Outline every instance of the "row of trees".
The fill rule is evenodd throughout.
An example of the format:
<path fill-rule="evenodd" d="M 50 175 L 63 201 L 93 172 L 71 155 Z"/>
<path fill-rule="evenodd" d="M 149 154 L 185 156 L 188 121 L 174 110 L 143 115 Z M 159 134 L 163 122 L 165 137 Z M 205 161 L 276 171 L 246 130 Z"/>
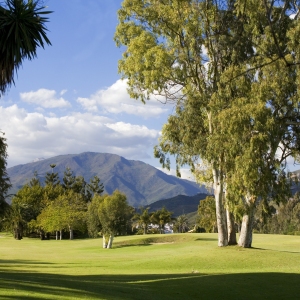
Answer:
<path fill-rule="evenodd" d="M 148 233 L 149 225 L 151 224 L 155 224 L 159 226 L 159 233 L 164 233 L 165 227 L 166 224 L 171 222 L 175 218 L 172 218 L 172 212 L 168 211 L 164 206 L 163 208 L 150 213 L 148 208 L 141 207 L 139 212 L 135 213 L 132 219 L 133 221 L 133 226 L 138 228 L 142 228 L 143 234 L 147 234 Z"/>
<path fill-rule="evenodd" d="M 57 173 L 54 172 L 55 165 L 51 165 L 52 171 L 46 174 L 44 186 L 40 181 L 37 174 L 26 184 L 22 187 L 12 199 L 11 206 L 7 205 L 6 213 L 1 225 L 12 230 L 16 239 L 22 239 L 23 236 L 40 235 L 41 239 L 46 239 L 51 234 L 55 233 L 57 239 L 62 239 L 63 232 L 69 232 L 70 239 L 74 239 L 74 230 L 79 232 L 86 233 L 91 237 L 97 237 L 102 234 L 104 248 L 111 248 L 115 235 L 121 235 L 132 234 L 136 232 L 136 228 L 140 226 L 146 229 L 150 222 L 158 225 L 162 234 L 165 224 L 171 221 L 171 213 L 164 208 L 149 214 L 147 209 L 141 209 L 141 214 L 136 213 L 135 209 L 128 204 L 126 196 L 117 190 L 111 195 L 102 195 L 104 187 L 99 178 L 95 175 L 88 184 L 82 176 L 74 176 L 71 168 L 67 168 L 61 181 Z"/>
<path fill-rule="evenodd" d="M 177 172 L 180 176 L 180 167 L 188 164 L 197 177 L 198 181 L 212 182 L 214 192 L 218 246 L 224 246 L 237 243 L 234 222 L 238 214 L 242 214 L 242 224 L 238 244 L 243 247 L 252 247 L 252 234 L 256 210 L 262 201 L 267 205 L 271 200 L 278 202 L 289 198 L 289 181 L 288 174 L 285 170 L 288 156 L 298 156 L 300 140 L 299 87 L 300 46 L 299 42 L 300 26 L 299 20 L 300 14 L 298 1 L 286 0 L 279 1 L 267 0 L 177 0 L 166 1 L 148 0 L 124 0 L 118 13 L 119 21 L 115 35 L 117 45 L 126 48 L 119 63 L 119 70 L 123 78 L 127 80 L 131 97 L 145 102 L 156 95 L 174 103 L 174 114 L 170 116 L 163 128 L 159 145 L 155 149 L 155 155 L 165 167 L 170 167 L 169 155 L 175 155 Z"/>
<path fill-rule="evenodd" d="M 74 228 L 84 232 L 87 206 L 94 195 L 99 195 L 105 190 L 99 178 L 95 175 L 88 184 L 82 176 L 74 176 L 72 171 L 68 168 L 65 170 L 63 178 L 61 183 L 57 172 L 53 172 L 55 165 L 51 165 L 52 171 L 46 174 L 45 181 L 45 186 L 42 185 L 37 174 L 26 184 L 22 187 L 12 199 L 11 207 L 7 216 L 7 225 L 12 226 L 16 239 L 21 239 L 23 235 L 27 235 L 33 232 L 39 232 L 42 238 L 46 237 L 44 233 L 57 231 L 57 237 L 59 231 L 62 238 L 62 231 L 68 229 L 70 233 L 70 238 L 73 238 Z"/>
<path fill-rule="evenodd" d="M 298 192 L 295 196 L 284 203 L 271 202 L 266 211 L 266 209 L 263 204 L 259 204 L 257 211 L 254 226 L 254 230 L 260 233 L 264 233 L 300 235 L 300 196 Z"/>

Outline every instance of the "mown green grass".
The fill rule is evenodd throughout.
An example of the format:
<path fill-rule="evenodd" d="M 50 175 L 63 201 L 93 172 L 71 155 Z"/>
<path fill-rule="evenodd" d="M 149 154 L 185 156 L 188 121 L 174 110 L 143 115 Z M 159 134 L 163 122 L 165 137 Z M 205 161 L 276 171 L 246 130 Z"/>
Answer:
<path fill-rule="evenodd" d="M 18 241 L 2 233 L 0 240 L 0 299 L 146 299 L 300 299 L 300 236 L 254 235 L 254 249 L 244 249 L 235 247 L 217 248 L 217 234 L 200 234 L 184 234 L 117 237 L 113 249 L 101 249 L 102 239 L 50 241 L 42 241 L 34 239 L 25 239 Z"/>

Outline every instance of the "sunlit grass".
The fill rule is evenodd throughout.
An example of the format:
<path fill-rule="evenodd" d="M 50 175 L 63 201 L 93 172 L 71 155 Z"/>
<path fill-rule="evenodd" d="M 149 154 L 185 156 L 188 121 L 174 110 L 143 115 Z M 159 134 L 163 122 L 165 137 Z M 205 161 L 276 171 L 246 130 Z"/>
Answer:
<path fill-rule="evenodd" d="M 101 249 L 102 239 L 69 240 L 57 241 L 53 240 L 43 241 L 32 239 L 15 240 L 11 237 L 1 234 L 0 243 L 0 299 L 192 299 L 204 297 L 226 299 L 254 299 L 254 297 L 272 299 L 292 299 L 298 293 L 300 276 L 300 236 L 255 235 L 252 250 L 235 247 L 217 248 L 217 234 L 183 234 L 116 237 L 113 249 Z"/>

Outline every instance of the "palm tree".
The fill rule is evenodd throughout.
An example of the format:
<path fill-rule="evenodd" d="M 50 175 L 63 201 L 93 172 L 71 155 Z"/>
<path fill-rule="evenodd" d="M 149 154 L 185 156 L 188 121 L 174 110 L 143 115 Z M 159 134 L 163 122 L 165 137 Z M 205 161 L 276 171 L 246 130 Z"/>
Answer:
<path fill-rule="evenodd" d="M 165 232 L 164 231 L 165 224 L 169 223 L 172 219 L 172 212 L 168 211 L 164 206 L 163 208 L 152 213 L 151 218 L 152 223 L 159 225 L 159 229 L 161 234 Z"/>
<path fill-rule="evenodd" d="M 144 231 L 144 234 L 147 234 L 147 230 L 148 226 L 151 222 L 151 214 L 148 213 L 149 208 L 145 208 L 141 207 L 140 209 L 140 213 L 136 213 L 133 217 L 132 219 L 136 222 L 133 223 L 135 224 L 142 227 Z"/>
<path fill-rule="evenodd" d="M 44 47 L 44 43 L 51 45 L 50 41 L 47 37 L 45 23 L 49 20 L 44 15 L 51 13 L 50 11 L 41 11 L 45 8 L 39 5 L 40 0 L 5 0 L 3 4 L 0 5 L 0 95 L 6 92 L 7 88 L 14 82 L 14 74 L 22 64 L 22 61 L 26 58 L 30 60 L 37 56 L 37 47 Z"/>
<path fill-rule="evenodd" d="M 178 232 L 181 233 L 186 232 L 186 229 L 188 229 L 188 219 L 186 215 L 184 214 L 179 216 L 176 219 L 176 224 L 178 228 Z"/>

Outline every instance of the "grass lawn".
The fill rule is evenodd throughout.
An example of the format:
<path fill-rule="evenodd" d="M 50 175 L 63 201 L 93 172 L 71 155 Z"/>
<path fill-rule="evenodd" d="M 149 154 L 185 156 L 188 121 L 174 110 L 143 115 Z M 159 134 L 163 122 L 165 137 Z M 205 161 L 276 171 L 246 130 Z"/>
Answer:
<path fill-rule="evenodd" d="M 102 249 L 102 239 L 50 241 L 42 241 L 35 239 L 25 239 L 18 241 L 7 235 L 0 233 L 0 299 L 129 299 L 167 299 L 296 299 L 300 299 L 300 236 L 254 235 L 254 249 L 244 249 L 234 246 L 222 248 L 217 247 L 217 234 L 202 234 L 183 234 L 116 237 L 113 249 Z"/>

